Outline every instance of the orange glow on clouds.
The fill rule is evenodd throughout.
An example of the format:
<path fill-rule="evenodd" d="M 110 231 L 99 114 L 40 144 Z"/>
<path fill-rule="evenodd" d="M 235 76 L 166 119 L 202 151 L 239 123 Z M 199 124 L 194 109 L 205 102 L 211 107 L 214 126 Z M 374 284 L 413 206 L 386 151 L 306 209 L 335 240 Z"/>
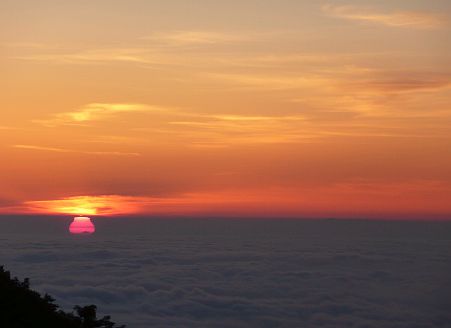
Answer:
<path fill-rule="evenodd" d="M 2 78 L 0 82 L 0 213 L 31 213 L 97 216 L 124 215 L 161 215 L 315 217 L 451 218 L 451 69 L 450 63 L 451 1 L 439 1 L 431 7 L 430 1 L 385 1 L 351 0 L 339 4 L 329 1 L 223 1 L 62 1 L 56 6 L 44 5 L 39 1 L 5 1 L 0 12 L 0 63 Z"/>
<path fill-rule="evenodd" d="M 64 199 L 26 202 L 22 212 L 50 214 L 72 214 L 109 216 L 122 215 L 191 216 L 218 216 L 269 217 L 309 217 L 388 218 L 394 216 L 400 218 L 446 218 L 451 208 L 447 198 L 451 190 L 450 186 L 435 182 L 422 181 L 406 184 L 380 184 L 361 181 L 349 184 L 337 184 L 332 186 L 297 188 L 273 188 L 264 190 L 254 189 L 239 189 L 202 193 L 188 193 L 174 197 L 136 197 L 113 195 L 72 197 Z"/>
<path fill-rule="evenodd" d="M 171 213 L 178 208 L 196 204 L 200 205 L 201 202 L 208 203 L 208 200 L 190 196 L 177 198 L 132 197 L 113 195 L 104 195 L 102 196 L 83 196 L 52 200 L 40 201 L 30 201 L 25 204 L 28 211 L 33 213 L 52 214 L 68 214 L 91 215 L 97 215 L 108 216 L 134 214 L 142 214 L 147 210 L 154 213 L 161 213 L 162 209 L 166 209 Z"/>
<path fill-rule="evenodd" d="M 62 199 L 42 201 L 30 201 L 25 204 L 32 212 L 48 214 L 64 214 L 87 215 L 106 215 L 129 214 L 134 213 L 135 209 L 133 205 L 135 200 L 129 197 L 125 197 L 108 195 L 109 196 L 85 196 L 71 197 Z"/>

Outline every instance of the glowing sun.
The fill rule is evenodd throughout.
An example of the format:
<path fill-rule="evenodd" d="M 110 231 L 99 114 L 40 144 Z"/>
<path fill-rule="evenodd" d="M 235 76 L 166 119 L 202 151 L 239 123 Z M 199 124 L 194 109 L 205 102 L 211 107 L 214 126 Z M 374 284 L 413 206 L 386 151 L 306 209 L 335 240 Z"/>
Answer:
<path fill-rule="evenodd" d="M 69 226 L 69 230 L 71 234 L 91 234 L 95 232 L 95 227 L 90 218 L 88 217 L 75 217 L 73 221 Z"/>

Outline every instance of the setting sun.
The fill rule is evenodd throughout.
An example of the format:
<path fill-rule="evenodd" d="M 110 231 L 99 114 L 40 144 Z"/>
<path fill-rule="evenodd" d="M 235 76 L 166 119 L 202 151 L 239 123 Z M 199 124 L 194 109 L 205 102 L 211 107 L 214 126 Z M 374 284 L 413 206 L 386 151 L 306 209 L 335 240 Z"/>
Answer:
<path fill-rule="evenodd" d="M 91 221 L 92 220 L 88 217 L 75 217 L 73 221 L 69 226 L 69 230 L 71 234 L 91 234 L 95 232 L 95 227 Z"/>
<path fill-rule="evenodd" d="M 334 327 L 451 327 L 451 0 L 0 0 L 0 326 L 9 327 L 116 327 L 120 328 L 179 327 L 189 328 Z"/>

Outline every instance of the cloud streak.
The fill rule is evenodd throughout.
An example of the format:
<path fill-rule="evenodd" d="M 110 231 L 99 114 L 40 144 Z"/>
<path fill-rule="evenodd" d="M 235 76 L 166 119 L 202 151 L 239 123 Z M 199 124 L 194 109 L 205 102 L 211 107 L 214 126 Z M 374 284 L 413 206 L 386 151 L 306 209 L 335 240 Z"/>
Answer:
<path fill-rule="evenodd" d="M 192 114 L 175 121 L 169 121 L 168 124 L 173 127 L 172 132 L 174 134 L 190 136 L 192 146 L 199 147 L 224 147 L 229 145 L 246 144 L 298 143 L 307 142 L 311 139 L 319 135 L 302 130 L 302 124 L 305 123 L 305 118 L 301 115 L 258 116 L 231 114 L 206 115 L 198 114 Z"/>
<path fill-rule="evenodd" d="M 449 18 L 441 14 L 415 11 L 409 11 L 386 13 L 375 12 L 367 9 L 355 6 L 345 6 L 329 5 L 331 4 L 322 6 L 322 10 L 326 15 L 343 19 L 379 24 L 392 27 L 414 28 L 421 29 L 435 29 L 444 27 L 449 25 Z"/>
<path fill-rule="evenodd" d="M 20 55 L 14 58 L 23 60 L 42 61 L 47 61 L 66 64 L 86 64 L 93 63 L 91 64 L 114 63 L 114 62 L 119 63 L 152 64 L 158 62 L 147 48 L 109 48 L 105 49 L 90 49 L 68 52 L 69 51 L 63 52 L 47 53 L 42 53 L 30 55 Z M 44 50 L 48 48 L 53 50 L 51 46 L 47 46 Z"/>
<path fill-rule="evenodd" d="M 92 103 L 86 105 L 79 109 L 74 111 L 54 114 L 52 118 L 44 120 L 34 120 L 35 123 L 39 123 L 43 125 L 51 127 L 59 125 L 85 125 L 91 122 L 104 120 L 112 118 L 121 114 L 132 113 L 140 113 L 152 111 L 158 111 L 163 110 L 163 108 L 141 104 L 125 103 Z"/>
<path fill-rule="evenodd" d="M 7 48 L 17 49 L 23 52 L 23 50 L 34 50 L 36 53 L 23 53 L 12 57 L 21 60 L 38 61 L 65 64 L 90 64 L 94 65 L 127 63 L 132 64 L 141 64 L 141 66 L 150 67 L 164 65 L 190 65 L 197 60 L 192 56 L 187 60 L 186 55 L 172 52 L 182 47 L 184 50 L 195 49 L 209 49 L 213 46 L 229 45 L 245 41 L 258 40 L 258 35 L 250 33 L 230 33 L 209 31 L 193 30 L 180 30 L 178 31 L 168 31 L 156 32 L 148 36 L 141 37 L 128 45 L 123 47 L 110 47 L 106 46 L 97 48 L 73 49 L 69 47 L 61 47 L 50 44 L 39 44 L 39 46 L 34 46 L 27 43 L 14 43 L 6 44 Z"/>
<path fill-rule="evenodd" d="M 70 153 L 90 155 L 113 156 L 131 156 L 133 157 L 142 155 L 140 153 L 132 152 L 121 152 L 99 151 L 86 151 L 78 150 L 63 148 L 51 147 L 31 145 L 18 144 L 11 147 L 24 150 L 42 151 L 62 153 Z"/>
<path fill-rule="evenodd" d="M 155 33 L 149 36 L 143 37 L 140 39 L 164 44 L 176 46 L 208 45 L 215 44 L 226 44 L 241 41 L 249 39 L 245 36 L 237 34 L 195 30 L 181 30 L 179 31 L 165 32 Z"/>

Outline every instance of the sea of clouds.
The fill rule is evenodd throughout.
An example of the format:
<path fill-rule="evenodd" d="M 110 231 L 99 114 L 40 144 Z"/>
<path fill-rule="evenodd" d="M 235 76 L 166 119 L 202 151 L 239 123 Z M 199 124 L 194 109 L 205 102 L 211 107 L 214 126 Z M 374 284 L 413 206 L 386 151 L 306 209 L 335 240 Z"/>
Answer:
<path fill-rule="evenodd" d="M 0 217 L 0 263 L 20 278 L 30 277 L 33 289 L 51 294 L 64 309 L 69 310 L 75 305 L 97 304 L 101 314 L 110 314 L 115 322 L 126 324 L 128 328 L 175 327 L 451 327 L 451 223 L 333 221 L 245 220 L 105 219 L 94 220 L 98 231 L 93 236 L 72 236 L 67 231 L 70 219 Z"/>

